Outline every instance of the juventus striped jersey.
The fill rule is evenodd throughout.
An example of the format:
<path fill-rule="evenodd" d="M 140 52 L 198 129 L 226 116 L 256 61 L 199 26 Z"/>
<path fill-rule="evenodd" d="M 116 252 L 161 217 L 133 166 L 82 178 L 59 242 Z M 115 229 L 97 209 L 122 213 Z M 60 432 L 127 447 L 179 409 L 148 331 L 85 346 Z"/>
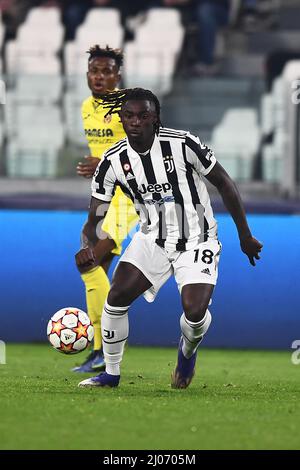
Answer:
<path fill-rule="evenodd" d="M 168 250 L 183 251 L 191 249 L 209 238 L 217 238 L 217 224 L 214 218 L 207 189 L 202 177 L 208 174 L 214 166 L 216 162 L 213 152 L 196 137 L 188 132 L 165 128 L 160 128 L 159 136 L 155 135 L 153 144 L 150 150 L 142 154 L 137 153 L 130 145 L 127 138 L 120 141 L 105 152 L 103 160 L 99 164 L 92 182 L 92 196 L 107 202 L 112 199 L 116 186 L 119 185 L 125 194 L 133 200 L 137 211 L 140 216 L 140 229 L 145 233 L 151 234 L 156 243 Z"/>

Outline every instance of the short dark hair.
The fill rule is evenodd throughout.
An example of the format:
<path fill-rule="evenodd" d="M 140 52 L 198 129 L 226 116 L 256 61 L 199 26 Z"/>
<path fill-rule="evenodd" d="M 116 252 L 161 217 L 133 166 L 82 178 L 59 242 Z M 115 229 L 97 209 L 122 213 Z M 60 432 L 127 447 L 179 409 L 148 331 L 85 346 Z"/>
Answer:
<path fill-rule="evenodd" d="M 151 102 L 154 104 L 158 119 L 154 129 L 157 135 L 162 124 L 160 118 L 160 114 L 161 108 L 160 103 L 156 95 L 149 90 L 141 88 L 129 88 L 127 89 L 123 89 L 104 94 L 101 98 L 103 102 L 103 107 L 108 109 L 107 115 L 117 113 L 119 114 L 125 102 L 132 100 L 146 100 Z"/>
<path fill-rule="evenodd" d="M 92 60 L 97 57 L 108 57 L 114 59 L 118 68 L 119 69 L 123 64 L 123 51 L 120 49 L 116 49 L 110 48 L 107 44 L 105 48 L 101 48 L 101 46 L 97 44 L 93 46 L 86 52 L 89 54 L 88 63 Z"/>

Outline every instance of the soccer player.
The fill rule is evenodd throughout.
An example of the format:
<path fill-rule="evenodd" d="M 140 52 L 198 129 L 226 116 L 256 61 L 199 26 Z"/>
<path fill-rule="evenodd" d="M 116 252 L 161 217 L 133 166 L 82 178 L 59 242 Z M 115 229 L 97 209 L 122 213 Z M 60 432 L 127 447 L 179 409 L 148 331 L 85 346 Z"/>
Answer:
<path fill-rule="evenodd" d="M 122 248 L 122 242 L 137 222 L 138 218 L 132 203 L 118 188 L 104 221 L 95 259 L 95 263 L 87 268 L 78 267 L 86 289 L 86 298 L 88 314 L 93 324 L 95 333 L 94 338 L 94 349 L 82 365 L 72 370 L 76 372 L 90 372 L 103 369 L 105 365 L 102 351 L 100 322 L 100 318 L 110 285 L 107 272 L 114 255 L 120 255 Z M 106 116 L 107 112 L 102 105 L 102 95 L 115 90 L 120 78 L 120 70 L 123 60 L 123 53 L 118 49 L 105 48 L 95 45 L 89 51 L 87 79 L 92 95 L 82 103 L 82 117 L 86 136 L 91 154 L 90 156 L 85 157 L 85 161 L 78 164 L 77 171 L 79 175 L 87 178 L 92 177 L 101 157 L 106 150 L 125 136 L 122 124 L 117 114 L 110 114 Z M 90 241 L 82 231 L 82 247 L 89 246 Z"/>
<path fill-rule="evenodd" d="M 208 307 L 217 279 L 221 246 L 217 237 L 217 229 L 203 175 L 217 188 L 236 225 L 242 251 L 248 256 L 250 263 L 254 266 L 263 245 L 252 236 L 238 190 L 229 176 L 216 159 L 212 151 L 190 132 L 163 128 L 160 122 L 160 105 L 158 99 L 150 91 L 138 88 L 115 92 L 116 103 L 121 103 L 121 119 L 127 137 L 106 152 L 95 173 L 92 184 L 92 195 L 88 221 L 85 227 L 85 232 L 89 239 L 93 239 L 95 248 L 82 249 L 78 256 L 78 264 L 86 266 L 94 262 L 97 245 L 96 225 L 101 221 L 98 208 L 103 209 L 112 199 L 115 186 L 119 185 L 134 202 L 140 214 L 140 228 L 121 258 L 114 276 L 102 316 L 102 333 L 106 372 L 80 382 L 79 386 L 117 387 L 120 379 L 120 366 L 125 342 L 128 336 L 128 310 L 132 302 L 143 293 L 147 301 L 152 301 L 160 288 L 173 273 L 181 295 L 183 311 L 180 321 L 181 335 L 179 343 L 177 364 L 171 379 L 173 388 L 187 388 L 194 375 L 197 349 L 211 322 L 211 316 Z M 107 101 L 113 105 L 113 96 L 107 95 Z"/>

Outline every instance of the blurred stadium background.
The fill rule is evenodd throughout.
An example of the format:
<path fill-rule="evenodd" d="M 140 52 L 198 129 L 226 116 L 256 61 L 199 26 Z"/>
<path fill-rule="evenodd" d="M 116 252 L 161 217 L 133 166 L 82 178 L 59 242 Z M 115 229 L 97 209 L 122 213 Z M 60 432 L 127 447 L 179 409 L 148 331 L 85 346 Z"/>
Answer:
<path fill-rule="evenodd" d="M 218 30 L 215 51 L 215 69 L 201 73 L 196 68 L 199 26 L 189 2 L 178 7 L 170 1 L 160 8 L 148 2 L 80 2 L 88 7 L 76 25 L 67 23 L 66 6 L 73 2 L 10 1 L 0 1 L 1 90 L 0 123 L 0 176 L 1 311 L 0 338 L 5 341 L 45 341 L 47 321 L 55 311 L 65 306 L 74 306 L 85 309 L 84 289 L 73 262 L 74 254 L 78 250 L 80 229 L 85 219 L 90 195 L 90 182 L 76 176 L 75 165 L 88 151 L 82 126 L 80 104 L 90 94 L 86 84 L 87 48 L 96 43 L 124 48 L 123 86 L 141 86 L 155 91 L 162 103 L 162 121 L 166 126 L 190 130 L 213 148 L 219 161 L 239 185 L 254 235 L 265 244 L 261 262 L 253 269 L 240 251 L 234 225 L 212 187 L 210 191 L 219 224 L 220 238 L 223 244 L 219 281 L 213 303 L 214 322 L 204 344 L 213 347 L 289 349 L 299 330 L 298 305 L 298 281 L 300 253 L 299 185 L 300 181 L 300 31 L 299 27 L 300 1 L 257 0 L 253 9 L 245 9 L 242 0 L 232 0 L 230 6 L 230 22 Z M 132 307 L 130 344 L 176 345 L 179 334 L 179 317 L 181 309 L 175 284 L 171 280 L 162 290 L 154 306 L 139 300 Z"/>

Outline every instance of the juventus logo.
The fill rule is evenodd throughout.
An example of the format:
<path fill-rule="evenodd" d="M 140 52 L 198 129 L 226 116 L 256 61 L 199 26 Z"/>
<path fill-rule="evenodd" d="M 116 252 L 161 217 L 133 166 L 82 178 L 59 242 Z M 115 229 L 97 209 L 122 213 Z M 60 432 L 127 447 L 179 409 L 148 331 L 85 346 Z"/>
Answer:
<path fill-rule="evenodd" d="M 115 336 L 115 331 L 111 330 L 112 331 L 104 329 L 103 332 L 104 332 L 103 334 L 104 338 L 112 340 L 110 339 L 113 339 Z"/>
<path fill-rule="evenodd" d="M 164 161 L 165 167 L 167 173 L 171 173 L 173 172 L 175 167 L 174 166 L 174 161 L 172 156 L 165 156 L 163 157 Z"/>

